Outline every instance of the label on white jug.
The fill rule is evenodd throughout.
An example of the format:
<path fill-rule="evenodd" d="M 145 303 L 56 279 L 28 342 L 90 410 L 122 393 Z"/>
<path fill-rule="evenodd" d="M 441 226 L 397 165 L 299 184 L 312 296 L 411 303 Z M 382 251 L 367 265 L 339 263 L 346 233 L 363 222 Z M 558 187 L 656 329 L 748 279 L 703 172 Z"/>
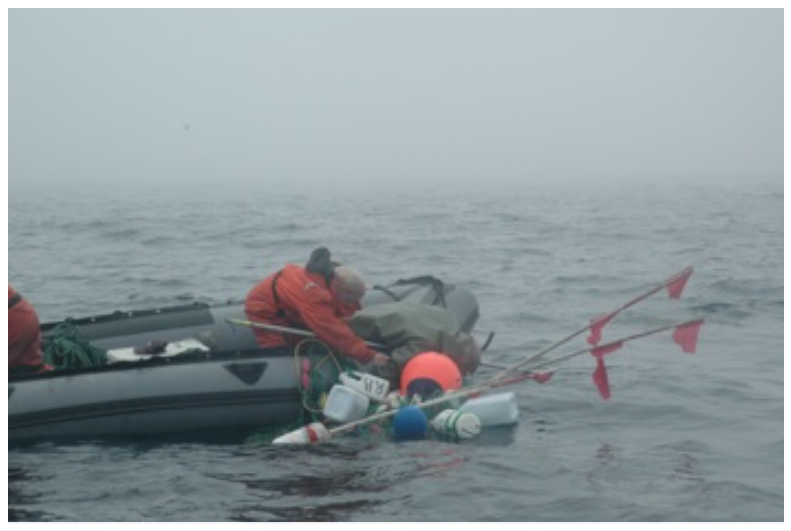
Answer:
<path fill-rule="evenodd" d="M 381 402 L 385 399 L 389 391 L 390 385 L 389 381 L 370 374 L 356 371 L 340 374 L 339 379 L 342 384 L 363 394 L 375 401 Z"/>

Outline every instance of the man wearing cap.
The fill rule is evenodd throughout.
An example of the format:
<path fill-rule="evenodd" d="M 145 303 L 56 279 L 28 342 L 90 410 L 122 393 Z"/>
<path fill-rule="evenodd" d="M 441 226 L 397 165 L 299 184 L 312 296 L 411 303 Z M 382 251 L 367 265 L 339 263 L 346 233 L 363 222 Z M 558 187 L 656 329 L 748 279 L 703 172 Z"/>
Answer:
<path fill-rule="evenodd" d="M 41 346 L 41 337 L 39 319 L 34 307 L 9 285 L 8 332 L 8 357 L 9 373 L 33 373 L 48 369 L 44 362 Z"/>
<path fill-rule="evenodd" d="M 246 298 L 245 311 L 251 321 L 273 325 L 307 329 L 336 351 L 362 364 L 386 365 L 390 363 L 389 357 L 373 350 L 347 326 L 346 319 L 360 309 L 360 301 L 365 293 L 366 287 L 362 275 L 354 268 L 331 261 L 329 251 L 322 247 L 314 251 L 305 267 L 289 264 L 279 271 L 264 279 L 251 290 Z M 299 337 L 280 332 L 254 328 L 258 344 L 265 349 L 291 348 L 299 341 Z"/>

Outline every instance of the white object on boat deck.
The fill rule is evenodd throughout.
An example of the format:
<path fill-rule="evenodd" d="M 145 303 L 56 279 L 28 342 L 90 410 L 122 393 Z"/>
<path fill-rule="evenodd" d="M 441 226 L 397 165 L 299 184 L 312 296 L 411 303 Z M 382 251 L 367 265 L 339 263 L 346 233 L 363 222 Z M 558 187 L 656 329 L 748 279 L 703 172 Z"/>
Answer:
<path fill-rule="evenodd" d="M 511 425 L 518 422 L 519 410 L 516 401 L 516 397 L 514 392 L 505 392 L 471 399 L 466 402 L 460 407 L 460 411 L 474 413 L 479 417 L 482 426 L 492 426 Z"/>
<path fill-rule="evenodd" d="M 337 422 L 344 424 L 362 419 L 367 413 L 370 403 L 369 397 L 351 388 L 341 384 L 335 384 L 331 390 L 326 401 L 323 412 L 326 417 Z"/>
<path fill-rule="evenodd" d="M 108 350 L 107 355 L 108 359 L 108 363 L 112 363 L 126 361 L 136 361 L 145 360 L 154 357 L 168 357 L 175 356 L 190 351 L 198 350 L 206 352 L 209 352 L 209 348 L 197 339 L 188 338 L 178 341 L 171 341 L 166 343 L 165 350 L 157 354 L 139 354 L 135 352 L 135 347 Z"/>

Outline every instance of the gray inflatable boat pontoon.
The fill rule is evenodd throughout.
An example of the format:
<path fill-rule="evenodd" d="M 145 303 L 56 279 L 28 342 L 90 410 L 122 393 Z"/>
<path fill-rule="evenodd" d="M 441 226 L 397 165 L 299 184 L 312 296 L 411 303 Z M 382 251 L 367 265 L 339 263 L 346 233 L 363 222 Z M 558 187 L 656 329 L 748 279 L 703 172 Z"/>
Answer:
<path fill-rule="evenodd" d="M 82 336 L 93 345 L 108 350 L 108 357 L 114 362 L 99 368 L 57 371 L 49 374 L 9 378 L 8 443 L 69 438 L 86 439 L 90 438 L 204 434 L 248 434 L 264 428 L 279 426 L 299 418 L 302 408 L 294 357 L 261 355 L 250 328 L 228 323 L 233 319 L 247 320 L 242 302 L 215 305 L 197 304 L 153 310 L 122 312 L 70 321 L 77 325 Z M 398 300 L 444 306 L 453 314 L 462 331 L 470 333 L 478 318 L 478 303 L 473 294 L 462 288 L 425 276 L 371 289 L 363 300 L 363 306 Z M 132 350 L 153 341 L 168 342 L 167 350 L 159 356 L 140 356 Z M 45 336 L 59 323 L 42 325 Z"/>

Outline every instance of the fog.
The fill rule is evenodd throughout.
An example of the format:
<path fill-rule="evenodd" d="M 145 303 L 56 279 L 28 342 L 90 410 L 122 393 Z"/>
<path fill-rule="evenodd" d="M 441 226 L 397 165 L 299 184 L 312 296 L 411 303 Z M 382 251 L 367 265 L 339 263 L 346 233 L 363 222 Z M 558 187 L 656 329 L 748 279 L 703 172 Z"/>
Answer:
<path fill-rule="evenodd" d="M 461 183 L 488 188 L 554 181 L 589 186 L 605 182 L 720 182 L 759 179 L 783 182 L 783 13 L 782 9 L 556 10 L 239 10 L 10 10 L 8 16 L 9 186 L 95 183 L 140 186 L 168 183 L 264 189 L 300 189 L 319 192 L 350 187 L 455 186 Z"/>

